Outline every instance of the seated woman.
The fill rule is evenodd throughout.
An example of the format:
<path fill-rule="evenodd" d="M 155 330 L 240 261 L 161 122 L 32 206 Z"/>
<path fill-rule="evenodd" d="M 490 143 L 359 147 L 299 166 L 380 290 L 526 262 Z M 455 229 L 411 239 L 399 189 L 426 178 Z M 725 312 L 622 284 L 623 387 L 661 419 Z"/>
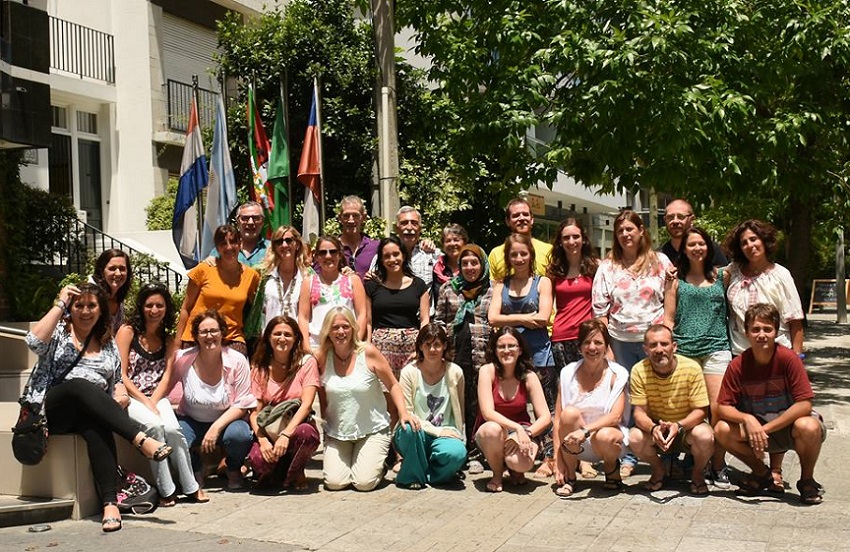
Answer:
<path fill-rule="evenodd" d="M 410 417 L 405 409 L 401 389 L 386 360 L 373 345 L 360 341 L 357 337 L 359 330 L 354 314 L 346 307 L 336 306 L 327 311 L 319 337 L 318 365 L 322 368 L 321 408 L 326 420 L 323 474 L 325 487 L 329 490 L 342 490 L 351 485 L 359 491 L 370 491 L 379 484 L 383 476 L 383 469 L 390 443 L 390 419 L 381 383 L 385 386 L 400 415 L 400 423 L 419 429 L 418 421 Z"/>
<path fill-rule="evenodd" d="M 621 490 L 623 486 L 619 460 L 628 442 L 627 418 L 629 413 L 626 389 L 629 379 L 628 371 L 605 356 L 611 341 L 606 326 L 600 319 L 592 319 L 580 323 L 578 338 L 582 359 L 566 366 L 561 370 L 554 431 L 556 468 L 557 496 L 568 497 L 574 493 L 576 484 L 576 470 L 580 460 L 592 462 L 604 461 L 605 479 L 604 489 Z"/>
<path fill-rule="evenodd" d="M 212 453 L 219 444 L 223 447 L 226 459 L 227 473 L 227 490 L 236 491 L 245 489 L 241 468 L 253 442 L 250 426 L 246 420 L 248 411 L 256 406 L 257 401 L 250 390 L 250 371 L 247 359 L 240 352 L 222 345 L 222 337 L 227 333 L 227 326 L 222 316 L 215 310 L 207 310 L 195 316 L 191 324 L 191 337 L 197 345 L 193 348 L 178 351 L 174 366 L 172 382 L 181 382 L 182 394 L 178 407 L 178 422 L 190 448 L 192 464 L 196 479 L 203 487 L 203 472 L 200 453 Z"/>
<path fill-rule="evenodd" d="M 418 419 L 421 429 L 417 430 L 399 425 L 395 432 L 394 443 L 403 460 L 396 478 L 396 485 L 412 489 L 421 489 L 427 484 L 435 485 L 452 480 L 466 461 L 466 450 L 463 434 L 464 375 L 460 367 L 449 361 L 450 347 L 446 332 L 439 324 L 429 323 L 420 330 L 416 342 L 417 360 L 402 369 L 400 383 L 404 397 L 406 410 Z"/>
<path fill-rule="evenodd" d="M 128 410 L 129 416 L 144 426 L 148 434 L 166 442 L 175 450 L 167 463 L 150 462 L 160 497 L 160 506 L 169 507 L 176 505 L 177 488 L 172 475 L 172 468 L 176 471 L 182 492 L 195 502 L 208 502 L 209 498 L 199 486 L 193 475 L 188 447 L 168 398 L 163 380 L 169 381 L 176 347 L 174 338 L 170 335 L 175 325 L 175 309 L 170 292 L 162 283 L 149 283 L 142 287 L 137 296 L 134 313 L 128 324 L 121 327 L 116 337 L 116 343 L 120 352 L 123 382 L 130 396 Z"/>
<path fill-rule="evenodd" d="M 95 284 L 70 285 L 63 288 L 56 303 L 32 328 L 26 339 L 27 345 L 39 358 L 23 391 L 21 402 L 33 405 L 34 411 L 45 413 L 50 434 L 78 433 L 86 442 L 96 491 L 103 506 L 102 530 L 108 533 L 122 528 L 121 516 L 117 504 L 118 483 L 116 450 L 113 432 L 131 442 L 149 459 L 163 462 L 172 452 L 172 447 L 145 435 L 140 424 L 130 418 L 124 408 L 127 404 L 128 396 L 121 379 L 121 364 L 118 351 L 111 337 L 109 308 L 106 294 Z M 66 308 L 71 314 L 65 318 Z"/>
<path fill-rule="evenodd" d="M 251 387 L 258 404 L 250 416 L 250 423 L 256 439 L 249 454 L 249 460 L 257 479 L 257 488 L 281 486 L 299 491 L 308 488 L 304 469 L 320 443 L 318 430 L 311 417 L 313 402 L 320 385 L 318 367 L 315 358 L 306 352 L 297 321 L 289 316 L 277 316 L 269 320 L 253 357 Z M 287 424 L 273 440 L 258 423 L 259 413 L 266 407 L 272 407 L 292 399 L 300 399 L 300 405 Z"/>
<path fill-rule="evenodd" d="M 493 476 L 485 488 L 491 492 L 501 492 L 503 488 L 503 471 L 506 466 L 509 471 L 511 483 L 518 485 L 526 483 L 525 474 L 532 466 L 539 447 L 533 439 L 546 432 L 551 421 L 551 415 L 548 409 L 540 381 L 534 372 L 529 351 L 520 333 L 510 325 L 492 331 L 487 351 L 490 362 L 482 367 L 479 374 L 478 396 L 480 412 L 475 438 L 493 472 Z M 529 400 L 532 405 L 535 419 L 532 424 L 527 408 Z"/>

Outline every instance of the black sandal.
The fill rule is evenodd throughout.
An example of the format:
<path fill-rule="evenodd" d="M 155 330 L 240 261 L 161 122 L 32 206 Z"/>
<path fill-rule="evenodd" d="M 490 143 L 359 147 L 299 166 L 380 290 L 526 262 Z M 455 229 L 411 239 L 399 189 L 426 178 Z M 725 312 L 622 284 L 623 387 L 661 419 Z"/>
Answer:
<path fill-rule="evenodd" d="M 161 463 L 173 453 L 173 448 L 163 442 L 154 452 L 153 455 L 148 458 Z M 151 438 L 147 435 L 144 435 L 135 446 L 144 456 L 147 456 L 142 449 L 143 445 L 148 438 Z"/>
<path fill-rule="evenodd" d="M 617 459 L 615 466 L 610 472 L 604 472 L 605 480 L 603 488 L 607 490 L 618 491 L 622 491 L 625 487 L 622 477 L 620 474 L 621 461 Z M 617 477 L 613 477 L 615 474 Z"/>
<path fill-rule="evenodd" d="M 825 490 L 814 478 L 804 479 L 797 481 L 796 486 L 800 494 L 800 503 L 807 505 L 814 505 L 822 503 Z"/>
<path fill-rule="evenodd" d="M 106 517 L 102 519 L 102 531 L 105 533 L 115 532 L 122 529 L 122 519 L 119 517 Z M 118 504 L 114 502 L 108 502 L 103 505 L 105 509 L 105 507 L 109 506 L 113 506 L 118 507 Z"/>
<path fill-rule="evenodd" d="M 767 472 L 760 476 L 752 472 L 746 475 L 738 484 L 740 490 L 746 494 L 753 495 L 766 491 L 771 491 L 774 485 L 773 475 L 768 467 Z"/>

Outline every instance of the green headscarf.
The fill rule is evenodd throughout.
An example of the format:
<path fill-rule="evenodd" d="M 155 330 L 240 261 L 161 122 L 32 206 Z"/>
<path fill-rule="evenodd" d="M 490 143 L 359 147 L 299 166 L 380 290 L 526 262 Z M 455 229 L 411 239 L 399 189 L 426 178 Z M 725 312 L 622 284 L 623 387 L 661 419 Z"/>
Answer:
<path fill-rule="evenodd" d="M 490 281 L 489 276 L 490 272 L 487 257 L 482 249 L 474 244 L 468 244 L 462 247 L 457 261 L 461 266 L 463 258 L 468 252 L 474 255 L 479 259 L 481 266 L 481 273 L 475 281 L 465 280 L 462 269 L 458 276 L 454 277 L 450 283 L 453 289 L 462 296 L 463 300 L 456 314 L 453 324 L 455 333 L 463 323 L 468 313 L 473 312 L 480 303 L 481 296 L 490 288 Z"/>

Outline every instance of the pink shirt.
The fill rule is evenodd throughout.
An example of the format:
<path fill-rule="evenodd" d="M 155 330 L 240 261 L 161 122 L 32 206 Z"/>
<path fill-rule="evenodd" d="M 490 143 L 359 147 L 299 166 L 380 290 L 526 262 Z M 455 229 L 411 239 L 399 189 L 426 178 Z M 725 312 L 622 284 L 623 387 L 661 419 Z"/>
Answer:
<path fill-rule="evenodd" d="M 273 405 L 291 399 L 300 398 L 305 387 L 320 387 L 320 380 L 317 362 L 314 357 L 308 355 L 304 359 L 302 364 L 288 388 L 282 396 L 278 396 L 281 392 L 281 388 L 286 386 L 269 378 L 265 384 L 252 377 L 251 390 L 256 398 L 262 401 L 264 405 Z"/>
<path fill-rule="evenodd" d="M 227 347 L 222 347 L 223 379 L 230 401 L 230 405 L 246 410 L 254 408 L 257 402 L 250 388 L 250 368 L 247 360 L 242 354 Z M 173 368 L 174 372 L 172 381 L 176 382 L 169 395 L 169 399 L 173 404 L 177 404 L 179 413 L 183 414 L 183 384 L 190 369 L 198 357 L 198 347 L 177 351 L 176 357 Z"/>

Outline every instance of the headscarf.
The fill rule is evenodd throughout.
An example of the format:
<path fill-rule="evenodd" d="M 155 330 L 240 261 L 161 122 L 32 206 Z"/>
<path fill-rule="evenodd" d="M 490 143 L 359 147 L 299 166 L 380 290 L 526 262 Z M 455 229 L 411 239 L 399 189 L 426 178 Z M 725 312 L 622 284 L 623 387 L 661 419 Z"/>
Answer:
<path fill-rule="evenodd" d="M 456 293 L 460 294 L 463 299 L 454 319 L 453 324 L 455 331 L 462 325 L 468 313 L 474 312 L 475 308 L 480 304 L 481 297 L 490 288 L 490 272 L 487 257 L 483 250 L 475 244 L 468 244 L 462 247 L 458 258 L 459 266 L 466 252 L 472 253 L 479 259 L 481 267 L 481 273 L 475 281 L 469 281 L 464 278 L 462 271 L 449 282 Z"/>

